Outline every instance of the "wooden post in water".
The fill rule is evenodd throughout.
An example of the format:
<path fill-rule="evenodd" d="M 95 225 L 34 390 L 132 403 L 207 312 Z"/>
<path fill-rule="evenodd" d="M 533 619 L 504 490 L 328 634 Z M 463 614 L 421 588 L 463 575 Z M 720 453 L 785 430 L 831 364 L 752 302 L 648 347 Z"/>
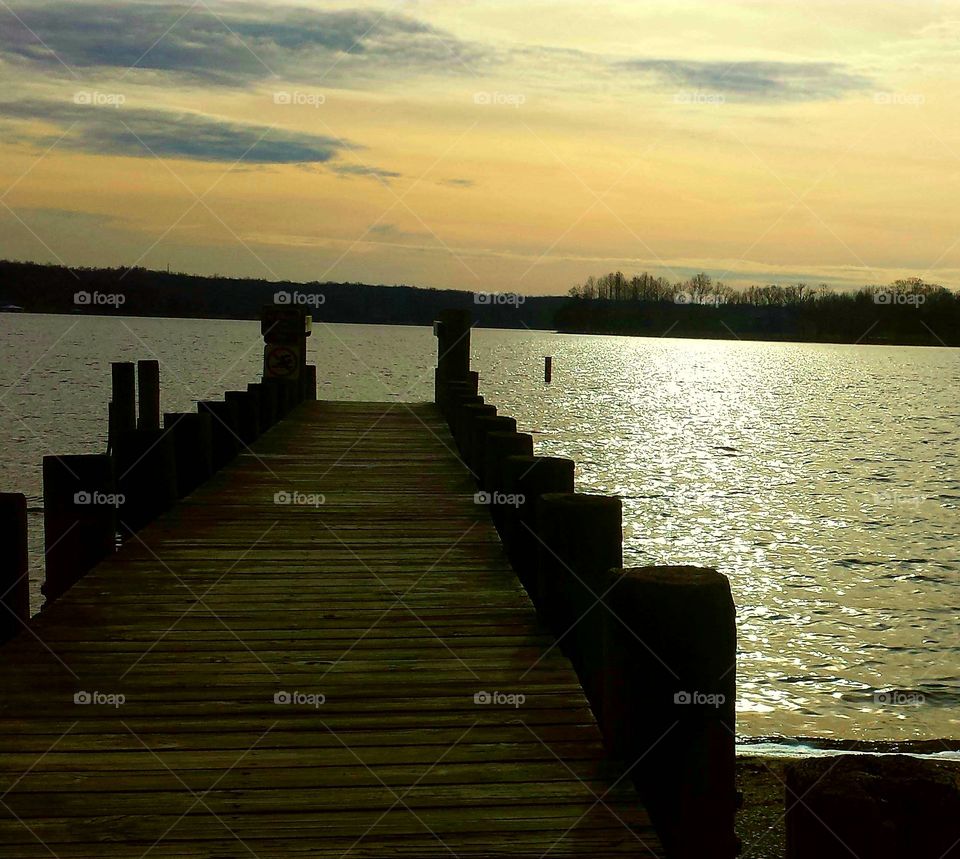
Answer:
<path fill-rule="evenodd" d="M 136 369 L 133 362 L 116 362 L 111 364 L 111 374 L 112 390 L 109 408 L 109 446 L 112 451 L 119 435 L 136 429 Z"/>
<path fill-rule="evenodd" d="M 210 415 L 211 421 L 212 456 L 212 467 L 214 472 L 218 471 L 236 457 L 240 451 L 239 418 L 236 403 L 217 401 L 201 401 L 197 403 L 198 413 Z"/>
<path fill-rule="evenodd" d="M 46 573 L 42 590 L 48 602 L 54 601 L 88 571 L 116 549 L 116 511 L 123 501 L 116 491 L 113 460 L 109 455 L 70 455 L 66 456 L 44 456 L 43 462 L 44 526 Z"/>
<path fill-rule="evenodd" d="M 182 498 L 190 494 L 212 476 L 212 442 L 211 415 L 207 413 L 165 413 L 164 418 L 164 429 L 172 435 L 176 464 L 178 496 Z"/>
<path fill-rule="evenodd" d="M 570 458 L 510 455 L 502 461 L 500 483 L 505 493 L 519 497 L 519 506 L 504 510 L 498 525 L 508 555 L 515 572 L 535 603 L 538 604 L 539 544 L 536 534 L 536 510 L 541 496 L 547 493 L 574 493 L 575 462 Z"/>
<path fill-rule="evenodd" d="M 473 420 L 469 445 L 468 462 L 481 487 L 485 486 L 484 476 L 486 441 L 487 435 L 492 432 L 517 432 L 517 424 L 514 418 L 501 415 L 479 417 Z"/>
<path fill-rule="evenodd" d="M 142 430 L 160 430 L 160 377 L 159 360 L 141 360 L 136 363 L 137 371 L 139 402 L 139 415 L 137 427 Z"/>
<path fill-rule="evenodd" d="M 16 635 L 30 616 L 29 592 L 26 497 L 20 493 L 0 493 L 0 645 Z"/>
<path fill-rule="evenodd" d="M 438 358 L 435 373 L 435 403 L 443 409 L 446 382 L 472 379 L 470 375 L 470 345 L 471 315 L 468 310 L 446 309 L 440 311 L 438 320 L 434 324 L 434 332 L 438 342 Z"/>
<path fill-rule="evenodd" d="M 544 380 L 545 384 L 550 384 L 552 381 L 552 356 L 544 356 Z"/>
<path fill-rule="evenodd" d="M 603 695 L 603 614 L 602 599 L 610 584 L 609 569 L 622 566 L 622 503 L 618 497 L 598 495 L 549 493 L 541 496 L 537 512 L 537 534 L 539 542 L 538 608 L 576 669 L 589 701 L 599 719 Z"/>
<path fill-rule="evenodd" d="M 605 741 L 611 753 L 626 765 L 661 834 L 668 855 L 684 859 L 699 859 L 704 856 L 732 859 L 738 849 L 733 827 L 736 807 L 735 780 L 735 675 L 736 641 L 735 611 L 728 580 L 714 569 L 683 566 L 654 566 L 612 571 L 610 589 L 605 597 L 603 619 L 606 670 L 601 718 Z"/>

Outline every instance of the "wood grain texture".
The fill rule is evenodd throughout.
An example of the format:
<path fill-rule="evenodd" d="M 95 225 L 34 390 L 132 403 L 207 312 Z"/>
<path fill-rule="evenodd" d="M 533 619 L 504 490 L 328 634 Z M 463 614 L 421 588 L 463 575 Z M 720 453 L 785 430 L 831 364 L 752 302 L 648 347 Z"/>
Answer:
<path fill-rule="evenodd" d="M 631 787 L 603 763 L 599 734 L 573 670 L 542 626 L 507 562 L 485 507 L 473 504 L 474 485 L 455 455 L 447 427 L 432 404 L 304 403 L 237 459 L 90 573 L 0 652 L 0 854 L 4 857 L 317 857 L 660 856 L 660 844 Z M 477 692 L 523 695 L 523 702 L 476 703 Z M 79 692 L 99 693 L 99 703 L 75 704 Z M 276 704 L 280 692 L 295 700 Z"/>

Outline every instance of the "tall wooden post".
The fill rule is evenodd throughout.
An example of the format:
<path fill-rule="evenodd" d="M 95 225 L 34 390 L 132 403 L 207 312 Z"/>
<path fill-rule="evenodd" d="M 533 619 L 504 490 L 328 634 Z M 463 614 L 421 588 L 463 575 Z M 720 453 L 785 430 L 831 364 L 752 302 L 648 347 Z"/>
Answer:
<path fill-rule="evenodd" d="M 434 330 L 438 343 L 438 358 L 435 373 L 435 401 L 440 407 L 444 405 L 445 384 L 450 381 L 470 380 L 470 342 L 471 316 L 468 310 L 447 309 L 440 311 L 438 320 L 434 324 Z"/>
<path fill-rule="evenodd" d="M 172 435 L 176 465 L 178 496 L 182 498 L 190 494 L 212 475 L 212 440 L 211 415 L 207 413 L 164 413 L 164 429 Z"/>
<path fill-rule="evenodd" d="M 502 461 L 500 484 L 506 494 L 517 496 L 519 502 L 518 507 L 505 509 L 498 523 L 502 539 L 515 572 L 535 603 L 539 602 L 538 586 L 539 543 L 535 535 L 536 511 L 540 497 L 547 493 L 574 493 L 575 461 L 566 458 L 510 455 Z"/>
<path fill-rule="evenodd" d="M 735 768 L 736 627 L 734 606 L 728 580 L 714 569 L 681 566 L 660 567 L 614 570 L 603 609 L 605 668 L 601 722 L 607 746 L 627 767 L 662 837 L 668 855 L 688 859 L 707 856 L 732 859 L 738 849 L 733 827 L 736 809 Z"/>
<path fill-rule="evenodd" d="M 112 388 L 111 399 L 109 409 L 109 448 L 113 450 L 120 434 L 134 430 L 136 426 L 136 369 L 133 362 L 116 362 L 111 364 Z"/>
<path fill-rule="evenodd" d="M 30 616 L 29 591 L 26 497 L 19 493 L 0 493 L 0 645 L 16 635 Z"/>
<path fill-rule="evenodd" d="M 139 407 L 138 429 L 145 430 L 160 430 L 160 377 L 159 362 L 155 360 L 139 360 L 137 364 Z"/>
<path fill-rule="evenodd" d="M 240 451 L 241 447 L 238 409 L 236 403 L 220 401 L 201 401 L 197 403 L 198 413 L 211 415 L 212 465 L 214 471 L 218 471 L 236 457 Z"/>
<path fill-rule="evenodd" d="M 115 445 L 114 452 L 117 487 L 125 502 L 117 508 L 120 537 L 126 539 L 171 507 L 178 497 L 177 460 L 173 433 L 163 430 L 151 430 L 143 429 L 120 434 Z"/>
<path fill-rule="evenodd" d="M 487 435 L 492 432 L 517 432 L 517 424 L 515 418 L 499 415 L 477 418 L 473 421 L 469 445 L 468 464 L 475 475 L 481 488 L 485 486 L 485 475 L 484 477 L 486 442 Z"/>
<path fill-rule="evenodd" d="M 622 504 L 620 498 L 600 495 L 547 493 L 541 496 L 537 514 L 537 535 L 539 542 L 538 608 L 576 668 L 585 692 L 598 718 L 602 707 L 603 671 L 603 619 L 602 598 L 610 583 L 609 569 L 622 566 Z"/>
<path fill-rule="evenodd" d="M 112 457 L 105 455 L 71 455 L 67 456 L 44 456 L 43 463 L 44 522 L 46 573 L 42 590 L 48 602 L 55 600 L 96 564 L 116 550 L 117 508 L 124 503 L 116 489 Z"/>
<path fill-rule="evenodd" d="M 282 417 L 288 410 L 303 401 L 306 390 L 306 339 L 312 331 L 312 319 L 302 308 L 285 305 L 267 305 L 261 311 L 261 331 L 265 341 L 263 378 L 265 382 L 275 383 L 282 387 L 278 397 L 279 413 Z"/>

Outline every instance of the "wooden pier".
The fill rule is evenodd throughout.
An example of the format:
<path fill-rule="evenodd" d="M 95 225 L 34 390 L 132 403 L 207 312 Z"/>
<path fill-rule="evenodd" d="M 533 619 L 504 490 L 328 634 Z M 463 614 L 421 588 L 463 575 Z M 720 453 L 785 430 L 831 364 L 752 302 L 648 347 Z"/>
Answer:
<path fill-rule="evenodd" d="M 316 857 L 663 856 L 662 847 L 629 779 L 604 762 L 601 735 L 572 665 L 543 625 L 509 564 L 486 506 L 475 503 L 476 483 L 458 457 L 447 423 L 435 405 L 304 402 L 191 494 L 145 527 L 60 596 L 0 651 L 0 854 L 4 857 Z"/>

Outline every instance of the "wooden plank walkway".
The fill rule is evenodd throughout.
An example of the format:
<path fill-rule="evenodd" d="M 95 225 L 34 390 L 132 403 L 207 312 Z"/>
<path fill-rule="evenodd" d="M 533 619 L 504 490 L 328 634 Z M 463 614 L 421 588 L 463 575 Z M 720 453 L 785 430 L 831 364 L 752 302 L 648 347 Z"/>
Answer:
<path fill-rule="evenodd" d="M 601 761 L 599 735 L 570 665 L 538 625 L 532 606 L 510 570 L 486 509 L 473 503 L 474 486 L 453 453 L 448 430 L 433 405 L 305 403 L 241 457 L 93 571 L 0 653 L 0 857 L 273 857 L 660 856 L 661 847 L 631 786 L 615 782 Z M 479 692 L 525 695 L 524 703 L 476 703 Z M 74 703 L 79 692 L 95 698 L 91 704 Z"/>

